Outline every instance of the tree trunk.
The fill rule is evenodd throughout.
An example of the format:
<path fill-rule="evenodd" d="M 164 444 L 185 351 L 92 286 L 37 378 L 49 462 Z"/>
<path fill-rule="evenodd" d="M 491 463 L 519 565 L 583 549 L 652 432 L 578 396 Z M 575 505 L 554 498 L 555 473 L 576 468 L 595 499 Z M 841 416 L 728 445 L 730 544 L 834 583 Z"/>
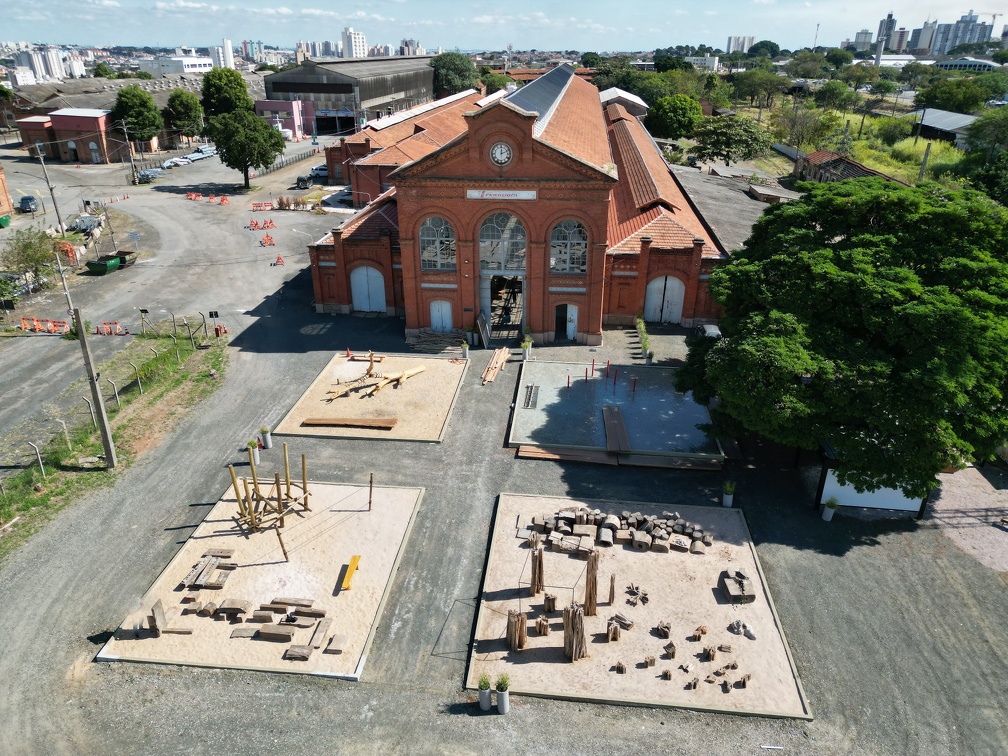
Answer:
<path fill-rule="evenodd" d="M 249 170 L 249 166 L 244 166 L 244 185 L 246 189 L 250 188 Z"/>

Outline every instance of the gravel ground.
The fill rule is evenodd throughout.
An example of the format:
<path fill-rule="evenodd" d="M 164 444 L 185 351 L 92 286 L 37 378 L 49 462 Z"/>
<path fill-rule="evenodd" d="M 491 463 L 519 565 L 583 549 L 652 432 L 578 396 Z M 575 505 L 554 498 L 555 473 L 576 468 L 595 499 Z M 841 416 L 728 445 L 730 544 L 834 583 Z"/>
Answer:
<path fill-rule="evenodd" d="M 137 664 L 95 664 L 91 660 L 108 634 L 130 610 L 227 485 L 227 462 L 241 463 L 240 443 L 262 424 L 281 417 L 337 349 L 402 350 L 402 320 L 314 316 L 302 240 L 286 230 L 323 231 L 329 218 L 287 217 L 275 236 L 288 246 L 287 268 L 268 268 L 263 253 L 204 206 L 187 211 L 192 222 L 166 216 L 153 192 L 131 210 L 159 231 L 164 249 L 146 268 L 164 265 L 165 275 L 138 276 L 120 302 L 124 309 L 146 302 L 183 311 L 220 307 L 235 335 L 225 385 L 159 446 L 122 474 L 116 486 L 81 499 L 23 545 L 0 568 L 0 677 L 7 691 L 0 701 L 0 753 L 404 752 L 455 753 L 533 750 L 579 753 L 764 753 L 760 745 L 782 746 L 785 753 L 998 754 L 1008 751 L 1005 681 L 1008 677 L 1008 589 L 995 572 L 962 551 L 935 524 L 907 519 L 860 519 L 840 513 L 828 524 L 809 508 L 808 470 L 793 467 L 794 455 L 761 443 L 743 442 L 748 461 L 733 471 L 739 482 L 735 500 L 747 519 L 816 720 L 812 722 L 737 717 L 513 697 L 510 716 L 482 715 L 462 686 L 495 498 L 501 492 L 654 501 L 656 512 L 678 504 L 719 506 L 720 474 L 604 467 L 517 459 L 503 446 L 517 373 L 513 364 L 490 386 L 479 386 L 479 370 L 468 371 L 443 445 L 307 439 L 291 449 L 308 453 L 312 478 L 363 483 L 372 470 L 380 483 L 424 486 L 427 490 L 360 684 L 299 677 Z M 635 336 L 608 330 L 604 348 L 554 347 L 533 350 L 542 359 L 633 359 Z M 680 333 L 655 336 L 659 362 L 682 353 Z M 0 382 L 18 373 L 3 345 Z M 160 199 L 176 209 L 180 199 Z"/>

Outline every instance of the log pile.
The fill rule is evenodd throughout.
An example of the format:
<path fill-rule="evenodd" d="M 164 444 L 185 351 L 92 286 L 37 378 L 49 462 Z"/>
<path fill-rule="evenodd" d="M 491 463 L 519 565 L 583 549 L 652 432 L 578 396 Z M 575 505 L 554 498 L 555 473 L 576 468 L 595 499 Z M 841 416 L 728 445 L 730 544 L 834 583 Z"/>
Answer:
<path fill-rule="evenodd" d="M 584 627 L 584 614 L 583 607 L 573 604 L 569 607 L 564 609 L 563 617 L 564 639 L 564 654 L 573 662 L 588 657 L 586 639 Z"/>
<path fill-rule="evenodd" d="M 536 633 L 541 636 L 546 636 L 550 634 L 550 627 L 548 619 L 544 616 L 539 616 L 536 621 Z"/>
<path fill-rule="evenodd" d="M 442 354 L 461 355 L 461 337 L 457 334 L 424 332 L 417 336 L 406 340 L 407 344 L 415 351 L 427 354 Z"/>
<path fill-rule="evenodd" d="M 525 648 L 527 644 L 527 614 L 509 609 L 507 623 L 507 646 L 510 651 L 519 651 Z"/>

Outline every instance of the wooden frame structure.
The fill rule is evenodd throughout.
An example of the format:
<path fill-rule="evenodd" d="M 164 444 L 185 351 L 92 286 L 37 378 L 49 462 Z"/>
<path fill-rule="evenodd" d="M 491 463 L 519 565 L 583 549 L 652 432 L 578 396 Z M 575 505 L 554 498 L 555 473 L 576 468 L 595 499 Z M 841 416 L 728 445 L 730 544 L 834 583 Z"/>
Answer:
<path fill-rule="evenodd" d="M 279 530 L 284 527 L 284 519 L 287 514 L 296 512 L 295 507 L 300 507 L 302 511 L 310 512 L 306 454 L 301 455 L 302 478 L 300 483 L 291 479 L 288 445 L 285 441 L 283 445 L 284 467 L 284 484 L 282 485 L 279 471 L 275 475 L 274 483 L 267 489 L 260 486 L 252 449 L 248 449 L 251 478 L 241 478 L 242 484 L 241 488 L 233 465 L 228 465 L 235 494 L 238 504 L 238 513 L 235 519 L 240 526 L 256 531 L 275 528 L 279 538 Z"/>

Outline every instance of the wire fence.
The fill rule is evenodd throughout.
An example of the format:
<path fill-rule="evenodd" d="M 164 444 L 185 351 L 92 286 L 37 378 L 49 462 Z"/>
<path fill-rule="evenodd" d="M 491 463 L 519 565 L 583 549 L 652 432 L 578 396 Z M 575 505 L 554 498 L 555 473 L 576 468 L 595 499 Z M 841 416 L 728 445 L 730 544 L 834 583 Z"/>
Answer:
<path fill-rule="evenodd" d="M 262 176 L 296 163 L 301 162 L 313 156 L 320 154 L 322 148 L 318 147 L 313 148 L 294 155 L 286 156 L 280 158 L 271 165 L 264 169 L 255 173 L 255 175 Z"/>

